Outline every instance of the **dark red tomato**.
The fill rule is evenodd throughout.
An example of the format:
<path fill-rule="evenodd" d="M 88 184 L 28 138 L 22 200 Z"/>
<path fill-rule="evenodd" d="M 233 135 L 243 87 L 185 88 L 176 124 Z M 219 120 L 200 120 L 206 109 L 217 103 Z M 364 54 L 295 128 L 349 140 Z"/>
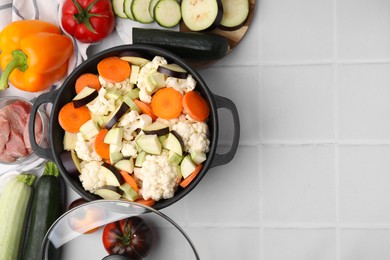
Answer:
<path fill-rule="evenodd" d="M 104 247 L 109 254 L 116 254 L 125 255 L 132 259 L 137 260 L 141 259 L 146 256 L 149 251 L 151 247 L 153 242 L 153 238 L 152 231 L 142 218 L 135 216 L 129 218 L 110 223 L 105 226 L 102 237 Z"/>
<path fill-rule="evenodd" d="M 87 43 L 97 42 L 102 40 L 112 33 L 115 26 L 115 18 L 112 7 L 111 0 L 66 0 L 62 8 L 62 17 L 61 22 L 63 27 L 66 32 L 75 37 L 79 41 Z"/>

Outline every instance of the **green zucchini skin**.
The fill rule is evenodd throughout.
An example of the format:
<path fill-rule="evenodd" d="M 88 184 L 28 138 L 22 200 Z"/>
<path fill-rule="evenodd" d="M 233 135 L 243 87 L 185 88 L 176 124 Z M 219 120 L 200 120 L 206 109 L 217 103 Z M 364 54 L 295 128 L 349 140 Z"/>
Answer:
<path fill-rule="evenodd" d="M 229 49 L 229 43 L 227 39 L 222 36 L 214 34 L 198 32 L 181 32 L 159 29 L 151 29 L 137 28 L 133 27 L 132 34 L 133 44 L 148 44 L 165 49 L 175 54 L 184 59 L 194 60 L 199 61 L 220 59 L 228 53 Z"/>
<path fill-rule="evenodd" d="M 65 203 L 65 187 L 61 177 L 52 175 L 42 175 L 37 181 L 31 207 L 30 221 L 28 229 L 27 239 L 24 248 L 22 260 L 41 260 L 41 246 L 45 235 L 47 231 L 57 218 L 60 217 L 63 212 Z M 51 255 L 50 259 L 59 259 L 59 252 L 54 252 L 55 255 Z"/>
<path fill-rule="evenodd" d="M 0 198 L 0 259 L 15 260 L 19 259 L 24 237 L 25 227 L 26 225 L 28 212 L 34 190 L 32 186 L 35 182 L 36 176 L 31 174 L 21 174 L 7 182 L 7 183 L 3 192 Z"/>

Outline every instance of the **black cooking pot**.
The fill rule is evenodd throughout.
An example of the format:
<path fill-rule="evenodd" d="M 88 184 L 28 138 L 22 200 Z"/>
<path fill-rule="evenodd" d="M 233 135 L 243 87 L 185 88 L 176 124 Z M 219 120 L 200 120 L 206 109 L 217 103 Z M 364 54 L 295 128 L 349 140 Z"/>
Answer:
<path fill-rule="evenodd" d="M 68 174 L 60 159 L 60 153 L 64 150 L 63 145 L 64 131 L 58 123 L 58 115 L 60 110 L 64 105 L 72 100 L 76 94 L 74 86 L 77 78 L 82 74 L 88 72 L 97 74 L 97 63 L 104 58 L 111 56 L 119 56 L 127 52 L 136 52 L 147 58 L 151 59 L 155 56 L 161 56 L 167 59 L 168 63 L 175 63 L 179 65 L 189 72 L 197 82 L 196 88 L 206 100 L 210 108 L 210 115 L 208 123 L 210 134 L 210 150 L 205 161 L 202 169 L 194 181 L 193 181 L 184 189 L 180 187 L 172 198 L 161 200 L 155 203 L 154 208 L 160 209 L 170 205 L 182 198 L 192 190 L 200 181 L 209 169 L 216 166 L 226 164 L 232 160 L 238 147 L 240 132 L 240 128 L 238 112 L 234 103 L 228 99 L 211 93 L 211 92 L 197 71 L 190 67 L 187 63 L 177 56 L 163 49 L 147 45 L 121 45 L 103 51 L 88 59 L 75 69 L 66 79 L 60 89 L 40 95 L 34 102 L 30 118 L 30 122 L 34 122 L 38 110 L 41 105 L 47 103 L 52 103 L 52 109 L 49 124 L 49 140 L 50 148 L 43 148 L 38 145 L 33 134 L 34 130 L 34 125 L 30 123 L 29 127 L 31 143 L 33 151 L 39 156 L 53 161 L 57 164 L 61 173 L 68 185 L 74 189 L 80 196 L 90 201 L 102 198 L 89 192 L 84 189 L 79 179 Z M 219 126 L 217 109 L 224 108 L 231 112 L 233 119 L 234 126 L 232 146 L 228 152 L 224 154 L 216 154 L 217 147 Z"/>

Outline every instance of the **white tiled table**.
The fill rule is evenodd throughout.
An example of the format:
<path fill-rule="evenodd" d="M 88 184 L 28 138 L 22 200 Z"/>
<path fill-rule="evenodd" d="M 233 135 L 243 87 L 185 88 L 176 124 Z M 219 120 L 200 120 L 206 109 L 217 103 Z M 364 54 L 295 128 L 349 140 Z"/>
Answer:
<path fill-rule="evenodd" d="M 231 54 L 210 67 L 200 71 L 212 92 L 233 100 L 239 109 L 242 132 L 239 149 L 233 161 L 229 164 L 211 169 L 198 186 L 182 200 L 162 211 L 181 225 L 189 234 L 198 250 L 202 260 L 226 259 L 265 260 L 386 260 L 390 258 L 390 0 L 259 0 L 256 4 L 255 16 L 246 37 Z M 224 131 L 220 133 L 220 151 L 229 146 L 232 133 Z M 92 51 L 120 44 L 118 37 L 114 35 Z M 230 115 L 220 110 L 221 126 L 229 129 Z M 77 197 L 71 190 L 69 201 Z"/>
<path fill-rule="evenodd" d="M 239 149 L 235 158 L 230 164 L 211 169 L 197 188 L 179 202 L 162 211 L 174 219 L 189 233 L 199 252 L 202 259 L 320 260 L 390 260 L 390 0 L 262 0 L 257 2 L 254 19 L 246 37 L 231 54 L 210 67 L 200 71 L 211 90 L 216 94 L 232 99 L 239 109 L 242 133 Z M 223 130 L 220 134 L 220 150 L 229 145 L 232 133 Z M 229 128 L 230 114 L 220 111 L 222 126 Z"/>

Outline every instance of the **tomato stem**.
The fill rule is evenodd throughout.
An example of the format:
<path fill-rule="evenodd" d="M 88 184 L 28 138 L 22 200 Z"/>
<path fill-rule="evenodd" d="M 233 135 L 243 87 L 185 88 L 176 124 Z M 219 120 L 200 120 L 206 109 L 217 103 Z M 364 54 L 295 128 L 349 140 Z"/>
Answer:
<path fill-rule="evenodd" d="M 81 7 L 80 3 L 76 0 L 72 0 L 73 3 L 76 7 L 78 11 L 78 14 L 74 14 L 74 18 L 77 22 L 79 24 L 84 23 L 84 24 L 88 30 L 95 34 L 97 34 L 96 30 L 95 30 L 90 22 L 90 18 L 93 17 L 109 17 L 106 15 L 97 14 L 89 13 L 90 9 L 100 0 L 96 0 L 92 2 L 84 9 Z"/>
<path fill-rule="evenodd" d="M 28 66 L 27 65 L 27 57 L 22 50 L 13 50 L 12 53 L 12 60 L 8 63 L 1 76 L 0 81 L 0 90 L 3 90 L 9 87 L 8 79 L 13 70 L 17 68 L 21 71 L 23 72 L 27 70 Z"/>

